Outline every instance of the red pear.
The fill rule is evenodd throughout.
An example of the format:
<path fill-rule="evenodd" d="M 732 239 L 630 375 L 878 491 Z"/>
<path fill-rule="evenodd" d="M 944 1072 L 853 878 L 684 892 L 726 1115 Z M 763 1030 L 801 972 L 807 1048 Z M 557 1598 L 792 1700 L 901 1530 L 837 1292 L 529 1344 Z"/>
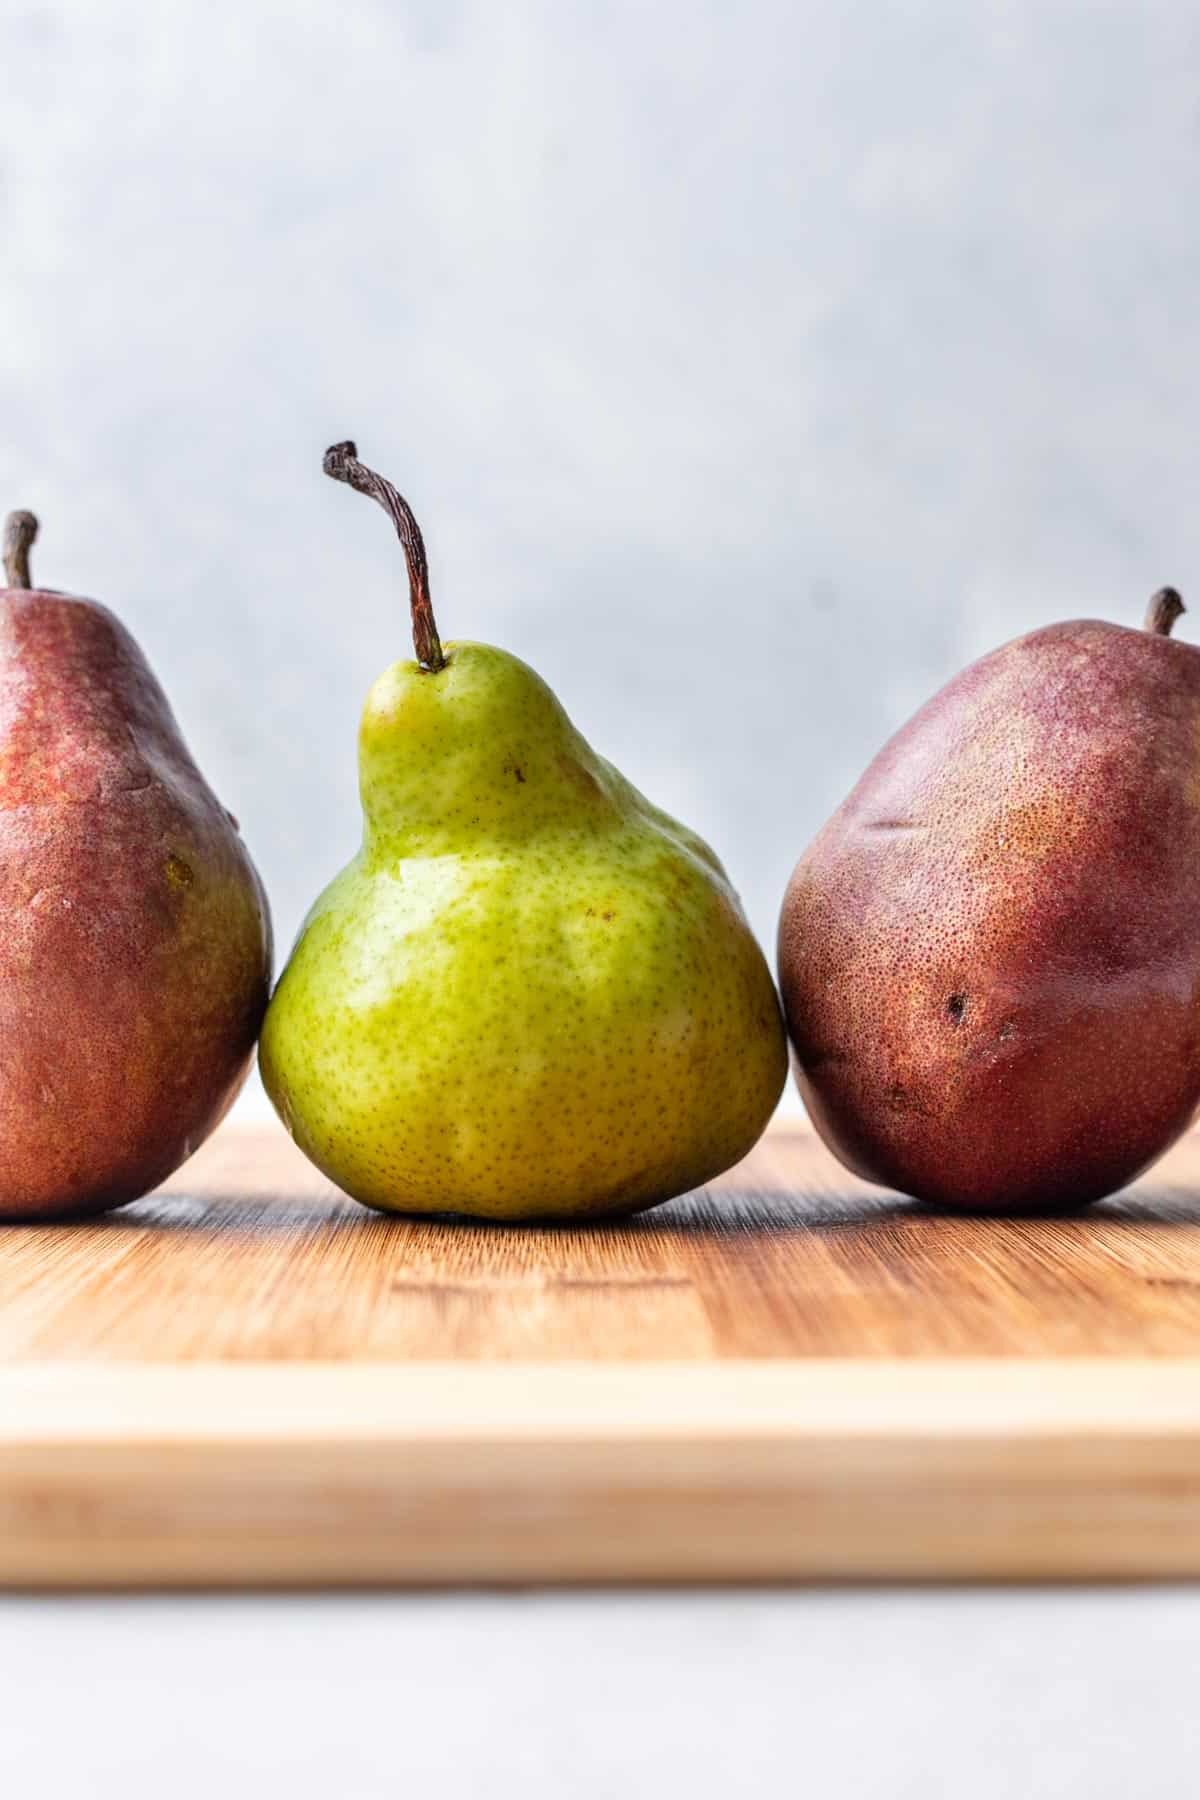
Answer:
<path fill-rule="evenodd" d="M 972 665 L 929 701 L 885 747 L 794 869 L 778 933 L 780 978 L 800 1090 L 819 1133 L 847 1166 L 865 1177 L 937 1205 L 1006 1210 L 1075 1206 L 1117 1190 L 1153 1162 L 1189 1124 L 1200 1102 L 1200 650 L 1168 635 L 1183 606 L 1173 589 L 1155 595 L 1142 631 L 1093 620 L 1055 625 L 1014 641 Z"/>
<path fill-rule="evenodd" d="M 233 819 L 207 787 L 183 741 L 166 699 L 131 635 L 104 606 L 30 585 L 28 556 L 37 528 L 32 515 L 19 512 L 9 518 L 4 541 L 5 588 L 0 588 L 0 1218 L 95 1212 L 134 1199 L 160 1182 L 201 1143 L 229 1106 L 245 1077 L 267 998 L 271 951 L 267 901 Z"/>

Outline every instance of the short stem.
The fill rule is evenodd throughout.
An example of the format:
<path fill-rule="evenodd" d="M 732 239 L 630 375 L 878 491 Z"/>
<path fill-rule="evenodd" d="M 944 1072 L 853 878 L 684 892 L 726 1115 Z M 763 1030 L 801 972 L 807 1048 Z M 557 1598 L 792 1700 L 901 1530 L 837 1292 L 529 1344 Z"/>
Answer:
<path fill-rule="evenodd" d="M 1144 620 L 1144 630 L 1164 637 L 1169 636 L 1177 620 L 1187 610 L 1178 591 L 1170 587 L 1163 587 L 1151 597 Z"/>
<path fill-rule="evenodd" d="M 28 553 L 38 534 L 38 519 L 29 511 L 14 511 L 6 517 L 3 535 L 3 564 L 7 586 L 11 589 L 30 589 L 32 585 Z"/>
<path fill-rule="evenodd" d="M 436 672 L 446 665 L 435 621 L 430 597 L 427 559 L 422 535 L 410 507 L 392 484 L 359 461 L 355 442 L 347 441 L 330 447 L 325 454 L 323 464 L 325 473 L 377 501 L 391 518 L 403 548 L 408 569 L 413 640 L 418 663 L 429 672 Z"/>

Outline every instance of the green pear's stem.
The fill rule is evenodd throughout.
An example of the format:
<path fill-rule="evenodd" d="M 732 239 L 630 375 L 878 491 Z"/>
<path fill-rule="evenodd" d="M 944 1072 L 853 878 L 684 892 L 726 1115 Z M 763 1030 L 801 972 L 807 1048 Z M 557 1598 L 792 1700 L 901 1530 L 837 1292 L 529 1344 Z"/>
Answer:
<path fill-rule="evenodd" d="M 3 564 L 7 586 L 12 589 L 28 589 L 32 587 L 29 558 L 29 551 L 38 534 L 38 519 L 29 511 L 13 511 L 5 520 L 3 536 Z"/>
<path fill-rule="evenodd" d="M 359 461 L 355 442 L 346 441 L 328 448 L 323 463 L 325 473 L 377 501 L 391 517 L 403 548 L 408 569 L 413 640 L 418 662 L 428 672 L 438 672 L 446 663 L 433 613 L 429 590 L 428 564 L 422 535 L 410 507 L 392 484 Z"/>
<path fill-rule="evenodd" d="M 1169 636 L 1177 620 L 1187 610 L 1178 591 L 1171 587 L 1163 587 L 1151 597 L 1144 620 L 1144 630 L 1164 637 Z"/>

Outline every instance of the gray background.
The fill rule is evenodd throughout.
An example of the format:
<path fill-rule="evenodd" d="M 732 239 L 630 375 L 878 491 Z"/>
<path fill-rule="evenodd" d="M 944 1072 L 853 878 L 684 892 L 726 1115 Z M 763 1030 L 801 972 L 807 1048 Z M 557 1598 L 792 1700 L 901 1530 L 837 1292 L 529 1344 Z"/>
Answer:
<path fill-rule="evenodd" d="M 1195 461 L 1200 392 L 1200 16 L 1181 0 L 815 0 L 506 1 L 5 0 L 0 74 L 0 501 L 42 513 L 41 578 L 109 599 L 146 645 L 204 767 L 240 818 L 272 892 L 281 942 L 357 840 L 354 728 L 370 678 L 408 647 L 401 562 L 380 515 L 318 474 L 325 443 L 348 434 L 408 492 L 426 525 L 443 631 L 507 644 L 543 671 L 597 747 L 719 846 L 766 943 L 793 858 L 889 731 L 968 657 L 1047 618 L 1091 611 L 1135 623 L 1153 586 L 1200 587 Z M 797 1793 L 1144 1796 L 1184 1792 L 1194 1760 L 1195 1599 L 1157 1593 L 589 1596 L 451 1599 L 7 1602 L 0 1606 L 0 1766 L 21 1793 L 391 1795 L 416 1770 L 445 1794 Z"/>
<path fill-rule="evenodd" d="M 42 513 L 41 579 L 101 596 L 121 610 L 158 668 L 201 763 L 240 818 L 273 898 L 282 952 L 314 895 L 357 844 L 355 724 L 370 679 L 409 647 L 402 561 L 381 513 L 320 476 L 324 445 L 348 434 L 407 491 L 426 526 L 443 634 L 503 643 L 536 664 L 598 749 L 719 847 L 767 946 L 792 861 L 892 728 L 971 655 L 1046 619 L 1091 611 L 1136 623 L 1151 588 L 1200 575 L 1195 467 L 1200 395 L 1200 15 L 1180 0 L 976 0 L 705 4 L 698 0 L 339 0 L 7 1 L 0 79 L 0 500 Z"/>
<path fill-rule="evenodd" d="M 359 1597 L 0 1601 L 0 1772 L 26 1777 L 8 1785 L 14 1800 L 230 1800 L 755 1800 L 1186 1800 L 1195 1793 L 1199 1736 L 1195 1700 L 1200 1618 L 1193 1595 L 1168 1591 L 849 1591 Z"/>

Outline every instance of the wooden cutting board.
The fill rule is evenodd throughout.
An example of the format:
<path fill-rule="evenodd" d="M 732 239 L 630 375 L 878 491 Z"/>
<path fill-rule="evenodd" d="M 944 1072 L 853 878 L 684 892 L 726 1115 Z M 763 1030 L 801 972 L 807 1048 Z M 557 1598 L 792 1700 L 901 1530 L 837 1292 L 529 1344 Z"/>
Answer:
<path fill-rule="evenodd" d="M 805 1129 L 775 1130 L 740 1167 L 705 1191 L 620 1225 L 523 1229 L 378 1217 L 339 1196 L 275 1129 L 226 1129 L 156 1196 L 95 1224 L 0 1230 L 0 1582 L 10 1585 L 907 1577 L 1163 1576 L 1200 1574 L 1200 1137 L 1193 1135 L 1129 1192 L 1077 1217 L 1013 1221 L 940 1217 L 848 1177 Z"/>

